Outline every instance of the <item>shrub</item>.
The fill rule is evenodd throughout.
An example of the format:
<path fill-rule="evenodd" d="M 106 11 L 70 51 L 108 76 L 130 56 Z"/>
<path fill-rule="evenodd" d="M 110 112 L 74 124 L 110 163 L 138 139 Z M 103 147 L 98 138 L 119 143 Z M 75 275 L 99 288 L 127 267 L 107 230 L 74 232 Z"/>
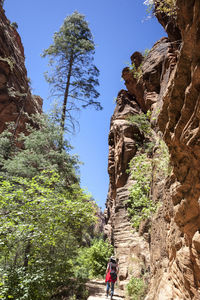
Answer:
<path fill-rule="evenodd" d="M 151 112 L 149 111 L 145 114 L 146 113 L 142 113 L 134 115 L 130 115 L 128 118 L 128 119 L 131 123 L 135 123 L 143 133 L 147 136 L 151 135 L 151 131 L 150 120 Z"/>
<path fill-rule="evenodd" d="M 134 62 L 131 62 L 133 63 L 128 65 L 130 71 L 133 73 L 133 77 L 138 80 L 141 78 L 142 74 L 142 69 L 143 63 L 145 59 L 148 55 L 150 50 L 148 49 L 146 49 L 142 52 L 143 60 L 142 62 L 137 68 Z"/>
<path fill-rule="evenodd" d="M 170 17 L 172 16 L 176 16 L 176 0 L 147 0 L 143 2 L 147 7 L 147 12 L 150 14 L 163 13 Z"/>
<path fill-rule="evenodd" d="M 126 287 L 126 291 L 128 295 L 128 299 L 131 300 L 140 300 L 144 299 L 145 294 L 146 290 L 146 285 L 143 280 L 144 279 L 140 278 L 132 277 Z"/>
<path fill-rule="evenodd" d="M 158 172 L 162 172 L 162 173 L 166 178 L 171 172 L 170 158 L 168 148 L 164 141 L 161 139 L 160 138 L 158 148 L 156 152 L 157 152 L 158 156 L 157 158 L 154 158 L 154 163 Z"/>
<path fill-rule="evenodd" d="M 9 178 L 9 181 L 2 177 L 0 179 L 0 213 L 1 215 L 0 224 L 0 295 L 5 299 L 26 300 L 30 299 L 41 300 L 46 300 L 57 287 L 66 285 L 70 278 L 74 277 L 74 262 L 77 256 L 77 250 L 81 247 L 85 232 L 87 232 L 95 220 L 94 211 L 94 207 L 89 200 L 89 196 L 84 194 L 82 190 L 77 186 L 72 186 L 70 191 L 66 190 L 62 183 L 58 174 L 54 172 L 43 172 L 32 179 L 15 177 Z"/>
<path fill-rule="evenodd" d="M 148 111 L 147 114 L 142 113 L 137 115 L 130 116 L 129 119 L 132 123 L 135 123 L 144 134 L 144 139 L 143 143 L 137 144 L 138 148 L 137 155 L 130 161 L 129 166 L 129 172 L 133 181 L 130 191 L 129 199 L 127 201 L 128 206 L 127 210 L 133 226 L 138 229 L 140 224 L 142 220 L 150 218 L 156 211 L 159 204 L 152 201 L 150 192 L 151 186 L 153 170 L 160 177 L 168 176 L 170 171 L 169 162 L 169 156 L 168 149 L 164 142 L 160 138 L 157 142 L 152 132 L 149 120 L 150 116 L 150 111 Z M 155 144 L 158 146 L 155 149 Z M 152 157 L 153 151 L 154 148 L 154 154 Z M 155 180 L 155 175 L 153 175 L 153 176 Z"/>
<path fill-rule="evenodd" d="M 59 149 L 60 127 L 46 115 L 39 115 L 39 114 L 31 117 L 26 125 L 26 134 L 21 133 L 16 137 L 16 125 L 11 123 L 8 126 L 7 130 L 6 130 L 0 134 L 0 160 L 1 172 L 14 176 L 26 177 L 31 178 L 41 173 L 41 170 L 57 171 L 66 184 L 67 187 L 78 181 L 78 177 L 76 173 L 79 164 L 77 156 L 68 154 L 72 148 L 67 141 L 63 141 L 64 148 L 61 152 Z M 17 145 L 24 145 L 20 148 L 15 146 Z"/>
<path fill-rule="evenodd" d="M 130 167 L 131 177 L 134 181 L 133 185 L 131 186 L 130 191 L 129 199 L 127 200 L 128 208 L 128 213 L 131 218 L 131 222 L 136 229 L 138 229 L 141 221 L 144 219 L 148 218 L 157 210 L 157 205 L 151 200 L 150 193 L 150 189 L 152 169 L 152 161 L 148 158 L 147 153 L 141 153 L 134 157 L 131 161 L 129 165 Z"/>
<path fill-rule="evenodd" d="M 94 239 L 90 248 L 81 248 L 79 251 L 79 255 L 77 261 L 76 271 L 77 277 L 84 277 L 88 278 L 103 277 L 105 274 L 107 266 L 107 263 L 109 259 L 113 252 L 113 248 L 109 243 L 108 241 L 104 241 L 103 239 Z"/>
<path fill-rule="evenodd" d="M 138 67 L 136 67 L 134 62 L 131 62 L 133 63 L 129 66 L 129 70 L 133 73 L 133 77 L 138 80 L 141 78 L 142 74 L 142 65 L 141 65 Z"/>

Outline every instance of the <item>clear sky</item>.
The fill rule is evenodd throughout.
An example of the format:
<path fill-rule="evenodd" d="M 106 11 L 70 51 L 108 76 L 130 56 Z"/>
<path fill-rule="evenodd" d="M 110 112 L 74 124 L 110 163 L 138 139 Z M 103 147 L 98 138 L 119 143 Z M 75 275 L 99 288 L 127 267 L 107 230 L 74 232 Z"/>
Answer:
<path fill-rule="evenodd" d="M 98 112 L 91 108 L 82 111 L 79 117 L 80 131 L 74 136 L 70 136 L 70 141 L 74 148 L 73 152 L 78 154 L 81 160 L 84 164 L 81 168 L 81 186 L 90 192 L 100 207 L 104 208 L 107 196 L 109 180 L 107 172 L 108 148 L 107 143 L 110 123 L 110 119 L 113 113 L 115 105 L 114 101 L 119 91 L 125 87 L 121 78 L 121 71 L 130 61 L 131 54 L 135 51 L 143 51 L 146 49 L 150 49 L 157 40 L 166 35 L 156 19 L 145 20 L 147 17 L 146 8 L 143 4 L 144 0 L 35 0 L 5 0 L 4 8 L 8 18 L 12 22 L 17 22 L 18 26 L 18 31 L 21 36 L 25 51 L 27 71 L 32 83 L 33 93 L 41 96 L 44 100 L 44 111 L 48 110 L 50 106 L 50 101 L 48 98 L 50 94 L 49 86 L 44 79 L 43 73 L 48 69 L 46 60 L 40 57 L 43 50 L 49 47 L 52 42 L 53 33 L 59 30 L 66 16 L 70 15 L 76 10 L 85 15 L 87 21 L 92 32 L 96 46 L 95 63 L 100 71 L 100 75 L 99 79 L 100 85 L 99 89 L 100 95 L 99 100 L 104 108 L 103 111 Z"/>

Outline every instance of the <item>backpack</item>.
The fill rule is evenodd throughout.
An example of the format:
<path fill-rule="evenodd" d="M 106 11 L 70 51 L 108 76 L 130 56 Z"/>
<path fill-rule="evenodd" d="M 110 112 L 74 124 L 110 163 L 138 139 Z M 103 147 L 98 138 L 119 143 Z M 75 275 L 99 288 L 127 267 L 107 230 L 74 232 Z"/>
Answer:
<path fill-rule="evenodd" d="M 109 264 L 110 270 L 110 275 L 112 280 L 116 280 L 117 278 L 117 264 L 115 260 L 111 260 Z"/>

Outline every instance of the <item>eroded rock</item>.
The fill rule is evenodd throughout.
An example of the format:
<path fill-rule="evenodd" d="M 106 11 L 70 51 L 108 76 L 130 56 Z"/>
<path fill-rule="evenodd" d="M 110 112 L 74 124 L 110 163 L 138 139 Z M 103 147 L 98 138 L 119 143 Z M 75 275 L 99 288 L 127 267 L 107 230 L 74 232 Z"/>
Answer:
<path fill-rule="evenodd" d="M 122 74 L 132 102 L 138 106 L 137 113 L 145 112 L 151 109 L 151 123 L 156 135 L 163 138 L 169 148 L 171 169 L 166 177 L 161 176 L 159 181 L 159 173 L 153 175 L 152 188 L 152 196 L 155 202 L 159 200 L 160 204 L 158 211 L 154 216 L 151 223 L 150 248 L 145 242 L 144 225 L 141 226 L 141 241 L 135 234 L 130 232 L 130 224 L 127 218 L 126 206 L 122 200 L 128 198 L 128 191 L 131 181 L 128 175 L 123 173 L 128 161 L 134 153 L 134 136 L 129 144 L 127 155 L 128 160 L 125 159 L 124 128 L 126 121 L 120 124 L 117 115 L 120 108 L 117 104 L 115 117 L 111 121 L 111 143 L 109 147 L 110 181 L 109 194 L 107 202 L 108 214 L 108 223 L 110 227 L 110 237 L 115 247 L 117 255 L 122 256 L 121 269 L 121 279 L 126 281 L 131 273 L 130 268 L 135 268 L 137 277 L 140 271 L 136 260 L 140 260 L 137 249 L 141 252 L 142 244 L 145 249 L 144 253 L 150 266 L 151 279 L 146 300 L 175 299 L 200 299 L 200 239 L 199 235 L 200 221 L 200 158 L 200 98 L 199 94 L 200 88 L 200 4 L 198 0 L 187 1 L 177 0 L 177 15 L 171 18 L 162 13 L 157 14 L 159 21 L 167 31 L 169 38 L 163 38 L 155 44 L 146 58 L 142 62 L 142 74 L 137 78 L 133 76 L 132 70 L 125 68 Z M 132 60 L 138 68 L 141 56 L 137 53 L 132 56 Z M 129 131 L 134 132 L 135 128 Z"/>
<path fill-rule="evenodd" d="M 10 21 L 7 19 L 1 6 L 0 7 L 0 133 L 4 130 L 7 122 L 13 122 L 17 125 L 16 132 L 25 131 L 25 124 L 27 120 L 25 113 L 29 115 L 34 114 L 38 112 L 41 113 L 42 109 L 42 99 L 38 96 L 32 96 L 30 90 L 25 64 L 24 49 L 22 44 L 21 39 L 18 33 L 14 27 L 10 25 Z"/>

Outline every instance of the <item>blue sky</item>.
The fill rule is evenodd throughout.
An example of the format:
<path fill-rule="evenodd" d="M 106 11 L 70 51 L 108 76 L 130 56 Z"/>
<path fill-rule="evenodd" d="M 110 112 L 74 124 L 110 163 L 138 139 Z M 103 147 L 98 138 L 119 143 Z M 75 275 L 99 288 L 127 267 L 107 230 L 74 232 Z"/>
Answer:
<path fill-rule="evenodd" d="M 18 26 L 18 31 L 21 36 L 25 51 L 27 71 L 32 83 L 33 93 L 41 96 L 44 100 L 44 111 L 48 110 L 50 106 L 50 101 L 48 98 L 50 94 L 49 86 L 45 81 L 43 74 L 47 69 L 47 60 L 43 59 L 40 55 L 44 49 L 48 48 L 52 41 L 53 33 L 59 30 L 66 16 L 70 15 L 76 10 L 85 15 L 87 21 L 92 32 L 96 46 L 95 63 L 100 71 L 100 75 L 99 79 L 100 85 L 99 89 L 100 95 L 99 100 L 104 108 L 103 111 L 98 112 L 91 108 L 82 111 L 79 116 L 80 130 L 75 136 L 70 136 L 70 141 L 74 148 L 73 152 L 79 155 L 80 159 L 84 164 L 81 168 L 81 186 L 90 192 L 100 207 L 104 208 L 107 196 L 109 180 L 107 172 L 108 148 L 107 143 L 110 123 L 110 119 L 113 113 L 115 105 L 114 100 L 121 89 L 125 88 L 123 81 L 121 79 L 121 71 L 130 61 L 131 54 L 135 51 L 143 51 L 146 49 L 150 49 L 157 40 L 166 35 L 156 19 L 145 20 L 147 17 L 146 8 L 143 4 L 143 0 L 56 0 L 5 0 L 4 8 L 7 16 L 11 22 L 17 22 Z"/>

